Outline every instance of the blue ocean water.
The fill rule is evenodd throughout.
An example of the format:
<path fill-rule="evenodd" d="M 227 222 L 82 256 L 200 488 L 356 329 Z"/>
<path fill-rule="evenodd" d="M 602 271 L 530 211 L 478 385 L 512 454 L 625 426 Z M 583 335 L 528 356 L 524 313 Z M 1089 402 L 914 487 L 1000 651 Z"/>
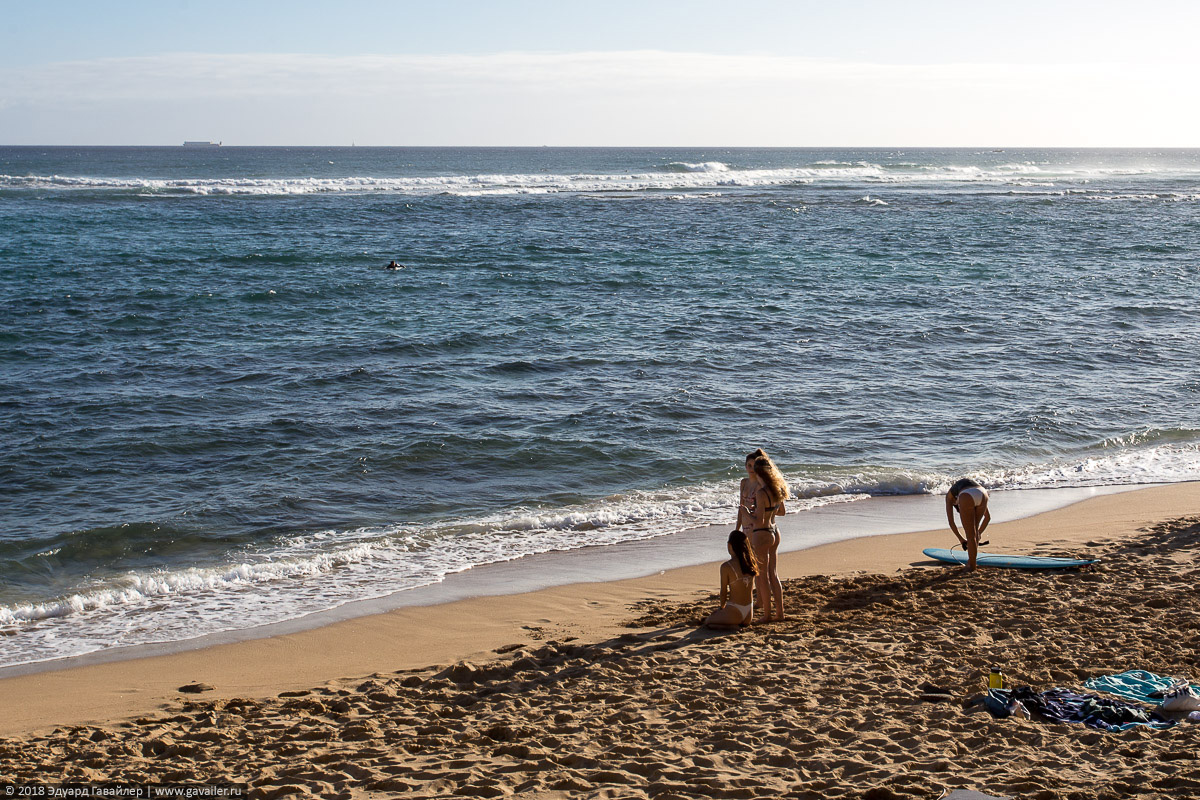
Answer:
<path fill-rule="evenodd" d="M 541 551 L 621 541 L 729 519 L 743 453 L 761 444 L 777 458 L 806 507 L 881 493 L 933 493 L 964 473 L 1001 488 L 1117 484 L 1200 479 L 1200 151 L 427 148 L 90 148 L 0 147 L 0 628 L 4 665 L 255 625 L 435 581 L 452 571 Z"/>

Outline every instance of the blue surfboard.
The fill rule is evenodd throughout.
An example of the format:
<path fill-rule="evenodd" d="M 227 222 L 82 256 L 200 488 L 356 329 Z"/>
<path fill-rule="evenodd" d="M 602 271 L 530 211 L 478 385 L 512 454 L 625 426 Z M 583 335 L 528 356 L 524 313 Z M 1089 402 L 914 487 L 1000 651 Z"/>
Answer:
<path fill-rule="evenodd" d="M 1024 569 L 1058 569 L 1084 566 L 1096 563 L 1099 560 L 1082 560 L 1063 558 L 994 554 L 978 552 L 976 562 L 978 566 Z M 957 564 L 967 564 L 968 556 L 965 551 L 940 548 L 928 548 L 923 551 L 924 555 L 942 562 Z"/>

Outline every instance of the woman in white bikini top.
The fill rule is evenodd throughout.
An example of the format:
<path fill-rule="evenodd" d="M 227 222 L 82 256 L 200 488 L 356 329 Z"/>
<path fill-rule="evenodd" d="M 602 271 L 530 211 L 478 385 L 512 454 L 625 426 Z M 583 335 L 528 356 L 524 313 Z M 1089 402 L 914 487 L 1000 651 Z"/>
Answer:
<path fill-rule="evenodd" d="M 727 544 L 730 560 L 720 566 L 720 608 L 707 618 L 705 625 L 712 628 L 728 628 L 751 625 L 753 618 L 754 580 L 758 567 L 746 535 L 742 530 L 735 530 L 730 533 Z"/>
<path fill-rule="evenodd" d="M 982 541 L 982 534 L 989 524 L 991 517 L 988 506 L 989 498 L 988 490 L 972 479 L 963 478 L 952 485 L 946 495 L 946 510 L 949 526 L 957 539 L 968 553 L 967 570 L 974 570 L 979 546 L 987 543 Z M 960 534 L 954 518 L 954 512 L 958 512 L 964 532 Z"/>

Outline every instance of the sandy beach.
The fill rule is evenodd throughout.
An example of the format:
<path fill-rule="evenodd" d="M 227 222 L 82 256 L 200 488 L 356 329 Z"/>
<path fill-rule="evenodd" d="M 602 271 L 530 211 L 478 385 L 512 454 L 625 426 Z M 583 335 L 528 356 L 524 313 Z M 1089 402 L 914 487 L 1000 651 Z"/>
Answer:
<path fill-rule="evenodd" d="M 1085 727 L 1018 719 L 998 720 L 962 709 L 963 700 L 983 690 L 989 666 L 1000 665 L 1016 685 L 1079 688 L 1088 677 L 1131 669 L 1199 679 L 1200 483 L 1185 483 L 1101 497 L 989 529 L 990 551 L 1101 557 L 1102 563 L 1079 570 L 1034 573 L 985 569 L 974 575 L 924 559 L 921 548 L 948 545 L 946 530 L 858 539 L 785 554 L 780 559 L 789 619 L 723 635 L 697 627 L 715 604 L 715 563 L 612 583 L 575 584 L 518 595 L 477 598 L 431 607 L 401 609 L 286 635 L 146 658 L 43 672 L 0 680 L 0 775 L 16 782 L 101 781 L 247 783 L 255 796 L 386 797 L 396 796 L 937 798 L 953 787 L 1023 798 L 1200 797 L 1200 732 L 1195 725 L 1107 734 Z M 192 683 L 206 689 L 193 695 L 179 690 Z"/>

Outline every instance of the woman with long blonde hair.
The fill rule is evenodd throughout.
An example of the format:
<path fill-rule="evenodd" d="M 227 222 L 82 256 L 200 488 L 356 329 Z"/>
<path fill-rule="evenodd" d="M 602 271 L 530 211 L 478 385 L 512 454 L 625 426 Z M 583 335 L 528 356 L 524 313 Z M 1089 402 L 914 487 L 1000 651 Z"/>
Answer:
<path fill-rule="evenodd" d="M 759 449 L 749 468 L 757 482 L 752 507 L 746 508 L 746 514 L 751 525 L 749 542 L 760 568 L 756 577 L 756 583 L 766 620 L 784 620 L 782 586 L 777 573 L 777 556 L 781 537 L 774 519 L 787 513 L 784 501 L 790 497 L 789 489 L 779 470 L 767 454 Z"/>

